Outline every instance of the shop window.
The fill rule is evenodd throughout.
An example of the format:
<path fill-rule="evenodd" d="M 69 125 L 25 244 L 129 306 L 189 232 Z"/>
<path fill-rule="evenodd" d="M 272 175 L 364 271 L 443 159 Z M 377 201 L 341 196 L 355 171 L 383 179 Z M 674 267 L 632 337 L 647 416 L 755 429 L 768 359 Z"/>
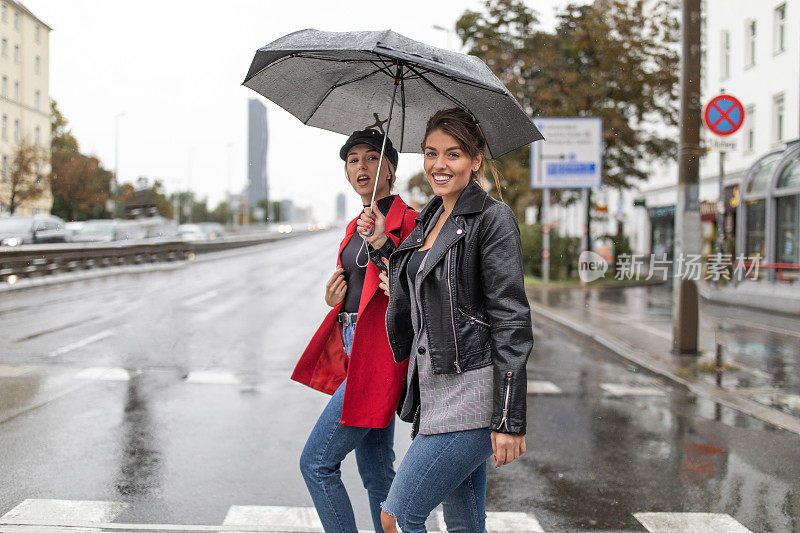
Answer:
<path fill-rule="evenodd" d="M 746 255 L 751 258 L 755 258 L 759 253 L 762 257 L 766 257 L 765 240 L 765 216 L 766 200 L 749 200 L 746 206 L 746 221 L 747 225 L 746 232 Z"/>
<path fill-rule="evenodd" d="M 778 180 L 777 187 L 780 188 L 785 188 L 800 187 L 800 157 L 796 157 L 794 161 L 784 168 Z"/>
<path fill-rule="evenodd" d="M 777 233 L 776 250 L 777 262 L 782 263 L 796 263 L 800 262 L 798 255 L 798 233 L 800 233 L 800 219 L 798 216 L 798 207 L 800 207 L 800 195 L 790 195 L 792 196 L 780 197 L 777 201 L 777 222 L 776 227 Z"/>
<path fill-rule="evenodd" d="M 779 159 L 779 155 L 764 162 L 755 170 L 748 184 L 747 189 L 747 193 L 762 193 L 767 191 L 770 185 L 770 180 L 772 172 Z"/>

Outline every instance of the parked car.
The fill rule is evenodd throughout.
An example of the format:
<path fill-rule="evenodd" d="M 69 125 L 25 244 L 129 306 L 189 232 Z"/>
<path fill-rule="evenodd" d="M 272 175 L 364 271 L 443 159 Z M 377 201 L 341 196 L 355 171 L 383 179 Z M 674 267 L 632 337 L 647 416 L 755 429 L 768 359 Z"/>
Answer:
<path fill-rule="evenodd" d="M 180 238 L 185 241 L 202 241 L 209 240 L 208 233 L 204 232 L 200 225 L 196 224 L 183 224 L 178 227 L 178 233 Z"/>
<path fill-rule="evenodd" d="M 224 228 L 221 224 L 213 222 L 205 222 L 201 223 L 196 224 L 207 236 L 209 240 L 213 240 L 222 237 L 226 235 L 226 232 Z"/>
<path fill-rule="evenodd" d="M 27 217 L 11 217 L 0 220 L 0 246 L 15 246 L 23 244 L 66 242 L 67 233 L 64 227 L 64 222 L 61 218 L 51 215 L 36 215 Z"/>
<path fill-rule="evenodd" d="M 90 220 L 85 222 L 82 226 L 72 237 L 72 242 L 106 242 L 141 239 L 146 237 L 146 230 L 134 221 L 115 219 L 113 220 Z"/>

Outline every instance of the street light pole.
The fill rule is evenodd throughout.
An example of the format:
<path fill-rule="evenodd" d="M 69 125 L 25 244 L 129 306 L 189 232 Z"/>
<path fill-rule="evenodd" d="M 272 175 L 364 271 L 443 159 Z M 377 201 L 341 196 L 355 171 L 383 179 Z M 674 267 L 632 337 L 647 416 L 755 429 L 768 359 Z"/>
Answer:
<path fill-rule="evenodd" d="M 192 185 L 192 159 L 194 147 L 190 147 L 188 155 L 187 185 L 187 197 L 189 202 L 189 206 L 188 211 L 186 217 L 187 223 L 191 224 L 193 221 L 193 206 L 194 202 L 192 192 L 191 193 Z"/>
<path fill-rule="evenodd" d="M 113 190 L 114 200 L 112 217 L 117 218 L 119 214 L 119 192 L 118 169 L 118 163 L 119 159 L 118 155 L 119 151 L 119 119 L 126 114 L 123 112 L 119 112 L 115 117 L 115 155 L 114 178 Z"/>

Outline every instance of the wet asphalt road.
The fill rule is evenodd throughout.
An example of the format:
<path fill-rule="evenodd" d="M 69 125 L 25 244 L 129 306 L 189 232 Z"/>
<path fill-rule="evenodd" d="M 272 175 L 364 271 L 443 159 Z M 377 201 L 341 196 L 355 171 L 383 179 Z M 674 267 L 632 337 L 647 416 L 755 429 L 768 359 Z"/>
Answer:
<path fill-rule="evenodd" d="M 302 446 L 327 398 L 288 379 L 292 366 L 326 311 L 321 287 L 333 270 L 340 229 L 205 259 L 175 270 L 112 277 L 0 295 L 0 516 L 27 498 L 118 501 L 130 504 L 115 520 L 123 522 L 190 524 L 220 524 L 231 505 L 309 506 L 311 502 L 296 466 Z M 528 377 L 536 382 L 529 393 L 528 453 L 515 464 L 489 472 L 488 510 L 534 513 L 545 531 L 645 531 L 632 513 L 654 511 L 727 513 L 753 531 L 800 531 L 800 440 L 747 417 L 690 396 L 642 373 L 634 372 L 600 347 L 575 338 L 569 331 L 535 316 L 535 346 Z M 342 470 L 362 529 L 370 526 L 365 497 L 352 458 L 346 459 Z M 399 459 L 408 447 L 408 425 L 399 422 L 395 443 Z M 130 371 L 130 379 L 116 375 L 118 366 Z"/>

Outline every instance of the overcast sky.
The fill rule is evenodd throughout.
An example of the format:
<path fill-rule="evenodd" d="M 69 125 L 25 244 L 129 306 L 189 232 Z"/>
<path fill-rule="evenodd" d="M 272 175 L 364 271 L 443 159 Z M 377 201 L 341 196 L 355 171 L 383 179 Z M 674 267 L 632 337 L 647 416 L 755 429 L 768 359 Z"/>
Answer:
<path fill-rule="evenodd" d="M 213 206 L 224 198 L 226 190 L 242 191 L 247 179 L 247 99 L 255 97 L 266 103 L 269 129 L 268 176 L 271 199 L 289 198 L 301 206 L 312 205 L 318 221 L 332 219 L 336 193 L 345 192 L 349 213 L 358 209 L 359 201 L 345 180 L 338 150 L 346 137 L 307 126 L 241 84 L 256 49 L 285 34 L 304 28 L 339 31 L 392 29 L 411 38 L 447 48 L 448 34 L 432 28 L 433 24 L 451 28 L 465 9 L 480 10 L 482 1 L 412 0 L 401 3 L 382 2 L 229 0 L 225 2 L 201 0 L 142 0 L 135 2 L 100 0 L 23 0 L 27 7 L 54 30 L 50 34 L 50 93 L 69 122 L 83 152 L 96 154 L 108 168 L 114 169 L 114 116 L 125 113 L 119 120 L 119 180 L 132 181 L 139 176 L 162 179 L 170 191 L 190 187 Z M 566 0 L 527 0 L 541 15 L 543 26 L 552 27 L 554 7 L 566 5 Z M 402 180 L 421 169 L 421 155 L 402 155 L 397 173 Z M 450 45 L 455 50 L 459 40 L 451 34 Z"/>

